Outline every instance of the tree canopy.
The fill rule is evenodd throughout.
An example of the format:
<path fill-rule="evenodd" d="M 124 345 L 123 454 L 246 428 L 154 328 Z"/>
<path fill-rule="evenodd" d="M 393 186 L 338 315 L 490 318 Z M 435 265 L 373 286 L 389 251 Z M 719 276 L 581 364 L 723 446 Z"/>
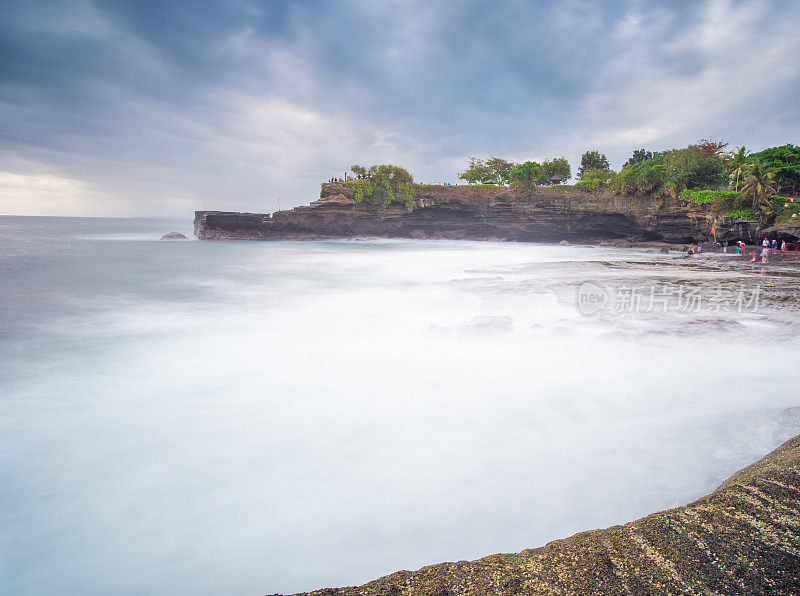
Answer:
<path fill-rule="evenodd" d="M 513 185 L 530 189 L 536 185 L 544 175 L 544 170 L 541 164 L 534 161 L 528 161 L 517 165 L 510 171 L 510 180 Z"/>
<path fill-rule="evenodd" d="M 582 179 L 585 172 L 589 170 L 609 170 L 610 166 L 608 160 L 605 155 L 596 150 L 585 151 L 581 159 L 581 164 L 578 170 L 577 175 L 578 179 Z"/>
<path fill-rule="evenodd" d="M 565 157 L 551 159 L 542 161 L 542 167 L 544 171 L 544 177 L 548 184 L 550 179 L 555 175 L 558 175 L 564 183 L 571 178 L 571 168 L 569 163 Z"/>
<path fill-rule="evenodd" d="M 751 153 L 743 146 L 728 151 L 728 143 L 720 140 L 702 139 L 696 143 L 680 148 L 656 152 L 641 148 L 635 150 L 619 172 L 612 171 L 607 156 L 595 149 L 586 151 L 582 156 L 577 173 L 577 186 L 589 190 L 609 189 L 625 194 L 658 194 L 680 197 L 686 191 L 737 192 L 743 188 L 747 177 L 753 175 L 755 165 L 759 164 L 764 175 L 771 173 L 764 188 L 768 196 L 778 194 L 800 194 L 800 146 L 788 144 Z M 484 160 L 472 156 L 465 171 L 458 177 L 472 184 L 493 181 L 531 190 L 537 185 L 550 185 L 552 176 L 559 176 L 564 183 L 572 178 L 570 164 L 564 156 L 540 162 L 529 160 L 519 163 L 496 157 Z"/>
<path fill-rule="evenodd" d="M 360 178 L 351 182 L 355 185 L 355 203 L 363 203 L 377 209 L 385 209 L 394 201 L 402 201 L 408 209 L 414 205 L 413 176 L 403 167 L 391 164 L 372 165 L 368 169 L 359 165 L 352 165 L 350 170 Z"/>
<path fill-rule="evenodd" d="M 498 157 L 493 157 L 485 161 L 476 157 L 470 157 L 467 169 L 466 171 L 458 174 L 459 178 L 466 181 L 471 184 L 493 181 L 505 184 L 509 183 L 511 171 L 515 168 L 517 164 Z"/>
<path fill-rule="evenodd" d="M 633 165 L 643 161 L 647 159 L 651 159 L 654 156 L 652 152 L 642 148 L 634 150 L 632 157 L 628 159 L 628 160 L 624 166 Z"/>
<path fill-rule="evenodd" d="M 771 211 L 771 205 L 768 198 L 776 193 L 775 184 L 775 173 L 766 169 L 760 162 L 757 162 L 748 169 L 748 174 L 744 181 L 744 185 L 741 193 L 743 197 L 750 197 L 753 210 L 758 212 L 767 213 Z"/>
<path fill-rule="evenodd" d="M 751 154 L 748 158 L 748 163 L 753 164 L 759 161 L 765 169 L 774 173 L 774 182 L 778 192 L 782 192 L 794 194 L 800 194 L 800 147 L 792 144 L 787 144 L 781 146 L 769 148 L 759 152 Z"/>

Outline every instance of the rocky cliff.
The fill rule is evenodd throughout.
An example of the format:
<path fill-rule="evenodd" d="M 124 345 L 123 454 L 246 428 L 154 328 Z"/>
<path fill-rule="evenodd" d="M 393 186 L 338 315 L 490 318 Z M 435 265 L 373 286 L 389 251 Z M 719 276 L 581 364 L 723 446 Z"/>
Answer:
<path fill-rule="evenodd" d="M 649 196 L 634 196 L 590 193 L 570 186 L 539 188 L 532 194 L 505 187 L 415 185 L 415 204 L 413 209 L 394 203 L 382 211 L 355 202 L 352 184 L 323 184 L 320 199 L 307 206 L 269 214 L 198 211 L 195 217 L 195 234 L 202 239 L 239 239 L 262 240 L 374 237 L 530 241 L 587 241 L 608 239 L 649 240 L 683 243 L 709 238 L 712 223 L 716 221 L 717 239 L 743 239 L 753 242 L 760 232 L 757 225 L 711 214 L 707 205 L 685 204 L 678 199 Z"/>
<path fill-rule="evenodd" d="M 688 505 L 654 514 L 624 525 L 581 533 L 566 539 L 552 542 L 543 547 L 514 554 L 500 554 L 469 562 L 464 561 L 434 565 L 413 572 L 401 571 L 358 587 L 324 589 L 309 593 L 319 596 L 394 595 L 429 595 L 448 596 L 482 594 L 594 595 L 711 595 L 800 594 L 800 435 L 790 440 L 758 462 L 742 470 L 724 482 L 716 491 Z"/>

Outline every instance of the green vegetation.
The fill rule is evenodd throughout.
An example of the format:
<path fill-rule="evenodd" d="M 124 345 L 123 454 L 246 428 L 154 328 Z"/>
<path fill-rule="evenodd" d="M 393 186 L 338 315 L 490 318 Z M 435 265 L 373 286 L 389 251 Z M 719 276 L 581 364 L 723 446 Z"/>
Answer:
<path fill-rule="evenodd" d="M 726 212 L 726 215 L 736 219 L 750 221 L 755 220 L 755 213 L 750 209 L 738 209 Z"/>
<path fill-rule="evenodd" d="M 740 197 L 740 193 L 734 191 L 720 190 L 697 190 L 691 191 L 687 189 L 681 193 L 681 198 L 685 201 L 691 201 L 698 205 L 708 204 L 725 205 L 733 205 Z"/>
<path fill-rule="evenodd" d="M 459 178 L 470 184 L 487 183 L 510 184 L 530 190 L 536 185 L 551 184 L 550 177 L 558 175 L 563 182 L 571 178 L 571 168 L 569 162 L 563 157 L 544 161 L 540 164 L 534 161 L 529 161 L 519 164 L 503 159 L 494 157 L 484 161 L 476 157 L 470 157 L 466 171 L 458 174 Z"/>
<path fill-rule="evenodd" d="M 515 186 L 532 190 L 541 178 L 544 177 L 544 169 L 541 164 L 533 161 L 527 161 L 521 164 L 517 164 L 511 171 L 510 176 L 511 183 Z"/>
<path fill-rule="evenodd" d="M 731 178 L 735 177 L 734 190 L 739 190 L 739 185 L 740 179 L 744 177 L 745 172 L 747 165 L 749 153 L 743 145 L 735 152 L 730 155 L 726 162 L 726 169 L 728 174 Z"/>
<path fill-rule="evenodd" d="M 727 181 L 724 171 L 722 158 L 719 152 L 726 144 L 704 141 L 683 149 L 677 149 L 656 153 L 651 157 L 632 162 L 632 157 L 613 180 L 612 187 L 617 191 L 632 194 L 657 194 L 679 196 L 686 189 L 711 189 L 724 186 Z M 643 157 L 641 153 L 636 158 Z"/>
<path fill-rule="evenodd" d="M 764 169 L 774 174 L 773 183 L 777 192 L 795 195 L 800 194 L 800 147 L 792 144 L 787 144 L 782 146 L 769 148 L 748 156 L 747 163 L 752 166 L 756 163 L 760 163 Z"/>
<path fill-rule="evenodd" d="M 681 194 L 681 198 L 685 203 L 692 202 L 698 205 L 710 205 L 712 212 L 744 220 L 753 220 L 774 215 L 777 222 L 792 220 L 792 215 L 797 213 L 800 218 L 800 201 L 793 203 L 791 197 L 772 195 L 766 203 L 762 203 L 760 208 L 753 208 L 752 195 L 744 195 L 733 190 L 684 190 Z"/>
<path fill-rule="evenodd" d="M 642 148 L 640 149 L 634 150 L 632 157 L 628 159 L 625 165 L 634 165 L 640 162 L 653 157 L 653 153 Z"/>
<path fill-rule="evenodd" d="M 747 177 L 744 182 L 741 193 L 742 198 L 750 197 L 751 208 L 757 212 L 761 212 L 766 215 L 774 212 L 772 205 L 769 198 L 776 194 L 775 183 L 775 173 L 766 169 L 761 162 L 757 162 L 749 168 Z"/>
<path fill-rule="evenodd" d="M 582 156 L 576 184 L 562 189 L 567 196 L 586 196 L 577 191 L 610 192 L 638 196 L 681 198 L 684 202 L 710 206 L 713 212 L 739 218 L 782 221 L 800 219 L 800 203 L 779 194 L 800 196 L 800 147 L 790 144 L 768 148 L 752 154 L 743 146 L 727 152 L 727 142 L 704 139 L 684 148 L 655 152 L 637 148 L 618 173 L 611 169 L 607 157 L 597 149 L 587 150 Z M 517 163 L 498 157 L 483 159 L 471 157 L 464 172 L 459 173 L 458 177 L 470 188 L 493 188 L 497 185 L 511 185 L 532 195 L 539 185 L 551 185 L 553 180 L 565 182 L 571 178 L 571 166 L 565 157 L 538 162 L 531 160 Z M 375 165 L 368 168 L 354 164 L 351 169 L 356 178 L 347 182 L 354 186 L 354 200 L 383 210 L 394 202 L 401 202 L 409 209 L 415 206 L 413 177 L 406 169 L 393 165 Z"/>
<path fill-rule="evenodd" d="M 413 177 L 407 170 L 399 166 L 388 164 L 372 165 L 369 169 L 359 165 L 354 165 L 350 168 L 357 178 L 347 183 L 355 186 L 355 202 L 365 204 L 377 210 L 384 210 L 393 202 L 403 202 L 407 209 L 412 209 L 415 203 L 413 187 Z"/>
<path fill-rule="evenodd" d="M 477 157 L 471 157 L 466 171 L 458 174 L 459 178 L 466 181 L 470 184 L 483 183 L 491 181 L 498 183 L 505 184 L 509 183 L 511 173 L 517 164 L 500 158 L 492 157 L 485 162 Z"/>
<path fill-rule="evenodd" d="M 541 180 L 547 179 L 546 183 L 550 183 L 550 179 L 554 176 L 559 176 L 564 184 L 572 177 L 570 165 L 566 158 L 562 157 L 551 160 L 543 160 L 542 165 L 544 175 Z"/>
<path fill-rule="evenodd" d="M 576 187 L 593 191 L 611 188 L 615 180 L 617 173 L 607 168 L 586 169 L 581 175 L 581 179 L 575 185 Z"/>
<path fill-rule="evenodd" d="M 595 172 L 600 171 L 609 171 L 610 167 L 609 163 L 605 155 L 596 150 L 591 150 L 586 152 L 582 155 L 581 162 L 577 175 L 578 180 L 582 180 L 587 172 L 591 171 Z"/>

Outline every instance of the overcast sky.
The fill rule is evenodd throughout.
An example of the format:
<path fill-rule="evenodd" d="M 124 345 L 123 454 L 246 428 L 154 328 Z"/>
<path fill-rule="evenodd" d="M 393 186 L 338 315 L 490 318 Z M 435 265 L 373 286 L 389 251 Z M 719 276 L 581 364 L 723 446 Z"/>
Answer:
<path fill-rule="evenodd" d="M 257 1 L 253 0 L 9 1 L 0 13 L 0 214 L 191 216 L 194 209 L 273 211 L 280 196 L 282 207 L 306 204 L 318 196 L 320 181 L 342 173 L 351 164 L 396 163 L 407 167 L 420 182 L 456 181 L 469 155 L 499 156 L 518 161 L 566 156 L 575 170 L 583 151 L 593 147 L 607 154 L 616 170 L 638 146 L 658 150 L 713 137 L 755 149 L 800 140 L 800 2 L 783 0 L 654 2 L 536 1 Z"/>

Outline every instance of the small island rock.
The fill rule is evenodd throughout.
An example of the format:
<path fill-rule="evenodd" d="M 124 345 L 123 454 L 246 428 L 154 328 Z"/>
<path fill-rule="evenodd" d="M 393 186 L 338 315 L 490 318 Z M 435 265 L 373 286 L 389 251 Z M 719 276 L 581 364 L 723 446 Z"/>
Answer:
<path fill-rule="evenodd" d="M 188 239 L 186 236 L 181 233 L 177 232 L 171 232 L 166 234 L 160 239 L 165 240 L 173 240 Z"/>

